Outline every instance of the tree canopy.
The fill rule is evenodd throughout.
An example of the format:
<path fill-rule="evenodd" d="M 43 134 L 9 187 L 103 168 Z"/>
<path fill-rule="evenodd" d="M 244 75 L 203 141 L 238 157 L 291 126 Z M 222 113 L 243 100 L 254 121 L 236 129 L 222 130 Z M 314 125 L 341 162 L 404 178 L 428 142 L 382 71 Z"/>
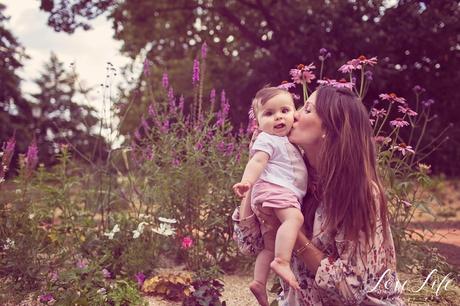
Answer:
<path fill-rule="evenodd" d="M 460 80 L 459 68 L 460 46 L 458 35 L 460 31 L 460 5 L 456 0 L 435 1 L 400 0 L 393 6 L 382 0 L 334 0 L 312 1 L 290 0 L 245 0 L 215 1 L 211 0 L 143 1 L 42 0 L 42 9 L 50 13 L 49 24 L 56 30 L 71 33 L 80 27 L 90 29 L 87 21 L 105 13 L 113 25 L 116 39 L 124 42 L 120 51 L 134 59 L 147 55 L 158 75 L 164 70 L 171 72 L 173 80 L 177 79 L 176 88 L 182 92 L 188 88 L 184 74 L 189 75 L 192 61 L 202 42 L 207 42 L 210 52 L 208 75 L 215 87 L 225 88 L 233 104 L 231 114 L 235 123 L 245 121 L 249 102 L 257 89 L 267 83 L 278 84 L 288 77 L 288 70 L 300 63 L 309 63 L 317 59 L 319 49 L 324 47 L 333 54 L 326 67 L 325 75 L 331 78 L 341 78 L 337 68 L 347 60 L 362 55 L 379 57 L 379 65 L 373 78 L 379 80 L 370 87 L 368 104 L 381 92 L 395 92 L 411 101 L 413 85 L 418 85 L 427 88 L 427 94 L 437 102 L 433 107 L 440 119 L 433 123 L 432 133 L 436 134 L 448 122 L 460 122 L 455 102 L 460 99 L 460 94 L 456 88 Z M 451 161 L 460 158 L 460 126 L 454 126 L 449 133 L 453 136 L 450 145 L 437 152 L 433 159 L 441 170 L 452 173 Z"/>

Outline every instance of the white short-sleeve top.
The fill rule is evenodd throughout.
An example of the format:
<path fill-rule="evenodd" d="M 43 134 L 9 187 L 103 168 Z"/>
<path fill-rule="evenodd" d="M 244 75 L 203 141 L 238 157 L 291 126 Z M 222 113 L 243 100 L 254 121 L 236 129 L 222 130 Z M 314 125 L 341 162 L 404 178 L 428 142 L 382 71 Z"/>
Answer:
<path fill-rule="evenodd" d="M 259 179 L 290 189 L 296 195 L 300 202 L 301 202 L 306 193 L 307 185 L 307 169 L 302 157 L 301 153 L 297 147 L 290 143 L 287 136 L 282 136 L 272 135 L 262 131 L 257 137 L 251 149 L 251 155 L 258 151 L 266 152 L 269 156 L 268 164 L 262 173 Z"/>

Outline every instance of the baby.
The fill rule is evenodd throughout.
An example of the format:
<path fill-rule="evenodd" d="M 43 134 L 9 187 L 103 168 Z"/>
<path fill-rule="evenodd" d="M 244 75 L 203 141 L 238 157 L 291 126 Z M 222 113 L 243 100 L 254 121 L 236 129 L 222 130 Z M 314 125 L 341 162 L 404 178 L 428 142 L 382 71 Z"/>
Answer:
<path fill-rule="evenodd" d="M 252 156 L 247 164 L 241 181 L 233 186 L 234 193 L 243 198 L 251 188 L 251 208 L 259 219 L 264 242 L 264 249 L 258 254 L 255 265 L 254 278 L 250 285 L 250 289 L 257 299 L 260 305 L 268 305 L 266 285 L 270 267 L 294 289 L 301 289 L 290 267 L 290 263 L 292 252 L 298 233 L 304 221 L 301 211 L 301 202 L 306 193 L 307 183 L 307 170 L 300 151 L 288 141 L 288 135 L 293 124 L 295 108 L 291 94 L 282 88 L 268 87 L 258 91 L 252 102 L 252 107 L 261 133 L 257 137 L 250 151 Z M 263 221 L 259 218 L 264 214 Z"/>

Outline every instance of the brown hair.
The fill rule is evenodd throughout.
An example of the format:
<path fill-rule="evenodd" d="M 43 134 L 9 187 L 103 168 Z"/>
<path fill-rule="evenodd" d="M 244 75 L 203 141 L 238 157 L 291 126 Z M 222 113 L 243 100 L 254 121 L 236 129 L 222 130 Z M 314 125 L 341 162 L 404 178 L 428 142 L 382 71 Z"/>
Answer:
<path fill-rule="evenodd" d="M 328 230 L 343 228 L 346 239 L 357 240 L 361 230 L 364 234 L 368 243 L 375 233 L 378 214 L 383 225 L 386 229 L 387 221 L 387 208 L 383 190 L 377 176 L 376 153 L 375 147 L 372 137 L 372 131 L 367 110 L 356 95 L 350 89 L 328 86 L 318 88 L 315 107 L 317 114 L 322 121 L 322 125 L 325 132 L 324 144 L 321 149 L 316 178 L 314 171 L 310 175 L 312 185 L 309 191 L 310 195 L 304 208 L 307 226 L 312 226 L 315 212 L 321 200 Z M 377 207 L 381 208 L 377 214 Z M 379 198 L 376 202 L 376 194 Z"/>
<path fill-rule="evenodd" d="M 266 86 L 258 91 L 252 101 L 252 109 L 254 113 L 254 115 L 257 119 L 257 113 L 259 105 L 263 105 L 268 101 L 274 97 L 280 94 L 286 94 L 291 96 L 291 95 L 287 90 L 276 87 L 272 87 Z"/>

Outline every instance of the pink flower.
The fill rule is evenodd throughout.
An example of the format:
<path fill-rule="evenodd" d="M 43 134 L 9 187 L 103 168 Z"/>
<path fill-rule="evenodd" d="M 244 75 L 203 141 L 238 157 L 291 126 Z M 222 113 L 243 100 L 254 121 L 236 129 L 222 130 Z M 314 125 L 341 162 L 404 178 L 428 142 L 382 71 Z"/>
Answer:
<path fill-rule="evenodd" d="M 183 95 L 181 95 L 179 99 L 179 104 L 178 108 L 181 114 L 182 113 L 183 113 L 184 106 L 185 100 Z"/>
<path fill-rule="evenodd" d="M 250 120 L 254 120 L 256 119 L 253 107 L 251 105 L 251 107 L 248 112 L 248 116 Z"/>
<path fill-rule="evenodd" d="M 385 145 L 391 142 L 392 139 L 390 137 L 380 136 L 375 136 L 374 139 L 376 143 L 383 144 Z"/>
<path fill-rule="evenodd" d="M 414 111 L 408 107 L 403 107 L 405 106 L 398 105 L 398 110 L 402 113 L 407 114 L 409 116 L 414 116 L 418 115 L 417 112 Z"/>
<path fill-rule="evenodd" d="M 409 146 L 404 143 L 400 143 L 400 144 L 396 146 L 392 146 L 391 149 L 394 150 L 396 149 L 401 152 L 404 157 L 408 152 L 411 153 L 415 153 L 415 152 L 412 147 L 413 146 Z"/>
<path fill-rule="evenodd" d="M 375 119 L 369 119 L 371 125 L 373 126 L 375 122 Z"/>
<path fill-rule="evenodd" d="M 345 64 L 341 66 L 341 67 L 337 70 L 343 73 L 349 73 L 353 71 L 354 70 L 360 70 L 362 67 L 359 60 L 355 59 L 351 59 L 353 60 L 350 60 Z"/>
<path fill-rule="evenodd" d="M 387 113 L 385 109 L 380 109 L 372 108 L 371 111 L 371 116 L 374 117 L 380 118 L 385 116 Z"/>
<path fill-rule="evenodd" d="M 284 81 L 279 85 L 276 87 L 282 89 L 286 90 L 290 90 L 289 89 L 296 86 L 295 83 Z"/>
<path fill-rule="evenodd" d="M 391 121 L 390 120 L 390 125 L 394 127 L 400 127 L 398 128 L 402 127 L 410 125 L 409 124 L 409 123 L 401 118 L 396 118 L 395 120 Z"/>
<path fill-rule="evenodd" d="M 368 59 L 363 55 L 360 56 L 356 59 L 359 60 L 360 64 L 373 66 L 377 64 L 377 57 L 373 57 L 369 59 Z"/>
<path fill-rule="evenodd" d="M 396 96 L 396 94 L 395 93 L 392 93 L 388 94 L 381 94 L 380 93 L 379 98 L 383 100 L 387 100 L 391 102 L 392 103 L 397 102 L 403 104 L 407 103 L 406 102 L 405 98 Z"/>
<path fill-rule="evenodd" d="M 191 237 L 187 236 L 182 239 L 182 248 L 185 249 L 190 249 L 188 248 L 192 247 L 193 241 Z"/>
<path fill-rule="evenodd" d="M 334 79 L 326 79 L 322 80 L 318 80 L 318 84 L 323 85 L 336 87 L 334 88 L 347 88 L 351 90 L 353 88 L 354 84 L 355 83 L 348 82 L 344 79 L 342 79 L 338 81 Z"/>
<path fill-rule="evenodd" d="M 294 83 L 298 84 L 307 83 L 311 83 L 312 80 L 316 78 L 314 74 L 310 71 L 316 68 L 313 64 L 309 64 L 308 66 L 301 64 L 299 65 L 298 65 L 296 69 L 291 69 L 290 72 L 291 77 Z"/>

